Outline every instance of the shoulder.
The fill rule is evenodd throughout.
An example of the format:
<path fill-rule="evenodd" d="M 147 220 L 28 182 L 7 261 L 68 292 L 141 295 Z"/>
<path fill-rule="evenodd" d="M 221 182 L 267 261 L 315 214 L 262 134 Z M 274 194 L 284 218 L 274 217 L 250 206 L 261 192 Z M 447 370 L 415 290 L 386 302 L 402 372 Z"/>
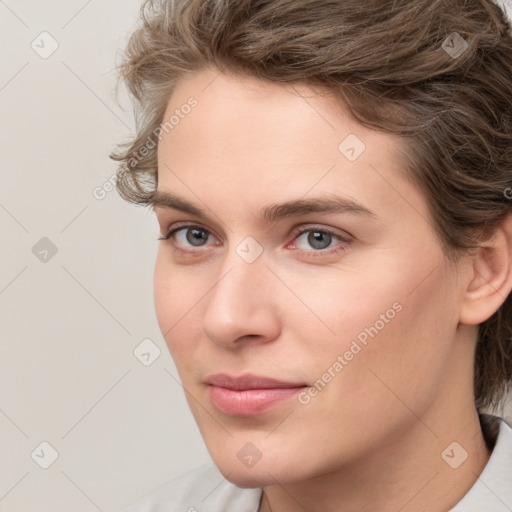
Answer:
<path fill-rule="evenodd" d="M 257 512 L 261 495 L 261 489 L 242 489 L 227 481 L 213 463 L 208 463 L 193 470 L 163 485 L 126 508 L 121 512 L 225 512 L 232 510 L 239 512 Z"/>

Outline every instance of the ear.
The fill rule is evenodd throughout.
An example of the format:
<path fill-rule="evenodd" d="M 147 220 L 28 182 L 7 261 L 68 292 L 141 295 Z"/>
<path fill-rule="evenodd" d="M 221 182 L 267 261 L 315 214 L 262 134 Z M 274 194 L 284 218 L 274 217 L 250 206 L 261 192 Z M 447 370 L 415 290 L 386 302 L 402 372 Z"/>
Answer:
<path fill-rule="evenodd" d="M 471 325 L 482 324 L 498 310 L 512 290 L 512 214 L 506 217 L 499 226 L 492 231 L 487 239 L 482 242 L 472 259 L 472 272 L 462 301 L 460 315 L 460 323 Z"/>

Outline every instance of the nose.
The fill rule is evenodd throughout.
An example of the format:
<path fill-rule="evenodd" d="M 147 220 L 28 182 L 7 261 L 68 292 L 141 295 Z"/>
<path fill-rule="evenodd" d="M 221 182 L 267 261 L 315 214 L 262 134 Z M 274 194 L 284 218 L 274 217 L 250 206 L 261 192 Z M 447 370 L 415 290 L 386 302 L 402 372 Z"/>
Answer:
<path fill-rule="evenodd" d="M 274 288 L 276 284 L 276 280 L 271 271 L 266 267 L 263 257 L 252 263 L 247 263 L 236 254 L 232 254 L 222 267 L 223 271 L 218 280 L 206 297 L 206 309 L 203 314 L 203 332 L 215 344 L 228 348 L 235 349 L 247 343 L 267 343 L 277 338 L 280 332 L 280 325 L 279 314 L 274 302 L 276 298 Z"/>

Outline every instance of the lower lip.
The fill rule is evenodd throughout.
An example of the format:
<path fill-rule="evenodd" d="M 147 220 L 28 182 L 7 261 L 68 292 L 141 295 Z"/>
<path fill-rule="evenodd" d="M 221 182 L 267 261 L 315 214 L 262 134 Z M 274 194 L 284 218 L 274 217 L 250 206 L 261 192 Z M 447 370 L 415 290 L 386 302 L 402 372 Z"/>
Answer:
<path fill-rule="evenodd" d="M 209 388 L 213 403 L 219 411 L 225 414 L 233 416 L 251 416 L 260 414 L 276 406 L 280 403 L 294 396 L 305 387 L 291 388 L 251 389 L 252 390 L 234 390 L 210 385 Z"/>

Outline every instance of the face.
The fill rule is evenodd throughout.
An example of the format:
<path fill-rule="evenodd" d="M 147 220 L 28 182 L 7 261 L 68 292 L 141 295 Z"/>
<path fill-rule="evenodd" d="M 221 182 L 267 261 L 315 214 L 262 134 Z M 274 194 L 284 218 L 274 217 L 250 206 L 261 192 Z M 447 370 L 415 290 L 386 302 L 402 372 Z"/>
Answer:
<path fill-rule="evenodd" d="M 244 488 L 307 479 L 365 459 L 418 423 L 417 417 L 435 411 L 456 372 L 448 371 L 454 363 L 461 286 L 454 266 L 447 261 L 435 233 L 424 195 L 401 173 L 402 141 L 359 125 L 332 98 L 298 85 L 293 88 L 206 70 L 181 82 L 169 101 L 165 120 L 175 114 L 179 120 L 162 138 L 158 148 L 158 198 L 155 209 L 162 236 L 173 234 L 160 242 L 154 274 L 154 296 L 158 322 L 185 388 L 188 403 L 214 462 L 228 479 Z"/>

